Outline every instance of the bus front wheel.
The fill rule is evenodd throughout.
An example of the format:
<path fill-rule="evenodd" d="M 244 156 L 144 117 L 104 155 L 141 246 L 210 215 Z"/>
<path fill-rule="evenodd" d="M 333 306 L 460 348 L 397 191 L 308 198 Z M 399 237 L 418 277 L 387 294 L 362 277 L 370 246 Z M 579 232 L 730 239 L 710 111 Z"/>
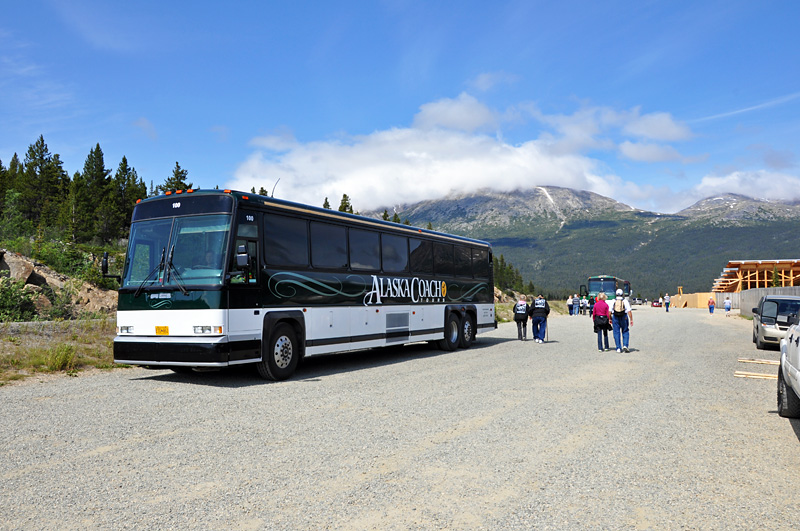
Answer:
<path fill-rule="evenodd" d="M 262 347 L 262 361 L 257 364 L 258 372 L 262 378 L 276 381 L 288 379 L 294 372 L 298 364 L 300 354 L 294 329 L 286 323 L 277 326 L 272 333 L 268 343 Z"/>
<path fill-rule="evenodd" d="M 439 341 L 439 348 L 443 350 L 450 351 L 455 350 L 459 345 L 461 334 L 460 327 L 461 329 L 461 320 L 456 313 L 449 313 L 446 319 L 444 331 L 444 338 Z"/>

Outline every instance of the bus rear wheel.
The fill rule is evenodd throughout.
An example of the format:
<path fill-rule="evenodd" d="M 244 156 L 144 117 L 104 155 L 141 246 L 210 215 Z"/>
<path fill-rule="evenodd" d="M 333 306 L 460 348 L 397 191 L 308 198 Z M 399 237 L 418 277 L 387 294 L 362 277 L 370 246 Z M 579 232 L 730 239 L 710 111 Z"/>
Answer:
<path fill-rule="evenodd" d="M 294 329 L 285 323 L 277 326 L 272 333 L 268 342 L 262 346 L 262 361 L 257 364 L 258 373 L 263 378 L 275 381 L 284 380 L 290 377 L 294 372 L 298 364 L 300 355 Z"/>
<path fill-rule="evenodd" d="M 439 340 L 438 346 L 441 350 L 450 351 L 455 350 L 459 345 L 460 339 L 462 332 L 460 331 L 461 325 L 461 321 L 459 317 L 456 313 L 449 313 L 446 319 L 444 333 L 444 339 Z"/>
<path fill-rule="evenodd" d="M 460 329 L 461 333 L 459 339 L 459 346 L 462 348 L 470 348 L 474 341 L 476 330 L 475 319 L 470 314 L 466 314 L 463 319 Z"/>

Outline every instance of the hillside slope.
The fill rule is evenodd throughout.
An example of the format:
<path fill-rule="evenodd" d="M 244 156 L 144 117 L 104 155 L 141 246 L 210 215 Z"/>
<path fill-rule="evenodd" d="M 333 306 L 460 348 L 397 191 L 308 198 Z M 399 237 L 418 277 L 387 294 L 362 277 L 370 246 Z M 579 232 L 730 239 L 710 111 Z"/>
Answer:
<path fill-rule="evenodd" d="M 709 290 L 728 260 L 790 258 L 800 256 L 800 246 L 793 234 L 800 221 L 800 206 L 772 201 L 764 201 L 731 194 L 703 200 L 676 214 L 662 214 L 639 210 L 595 193 L 556 187 L 534 187 L 510 193 L 488 191 L 451 195 L 443 199 L 395 207 L 402 218 L 417 226 L 425 226 L 430 222 L 436 230 L 469 236 L 490 241 L 497 255 L 502 254 L 542 291 L 555 294 L 577 290 L 590 274 L 612 274 L 630 280 L 635 294 L 652 298 L 664 292 L 676 292 L 678 285 L 688 292 Z"/>

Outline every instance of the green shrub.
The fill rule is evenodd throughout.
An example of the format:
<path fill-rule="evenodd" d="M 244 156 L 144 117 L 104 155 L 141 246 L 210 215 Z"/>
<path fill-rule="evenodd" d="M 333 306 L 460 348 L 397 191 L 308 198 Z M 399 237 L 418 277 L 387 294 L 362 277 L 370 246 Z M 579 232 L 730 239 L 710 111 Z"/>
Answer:
<path fill-rule="evenodd" d="M 71 371 L 75 369 L 75 350 L 72 345 L 64 344 L 60 344 L 50 349 L 47 360 L 47 366 L 50 371 Z"/>
<path fill-rule="evenodd" d="M 30 321 L 35 319 L 37 315 L 33 294 L 25 290 L 23 281 L 17 281 L 4 277 L 0 277 L 0 321 Z"/>

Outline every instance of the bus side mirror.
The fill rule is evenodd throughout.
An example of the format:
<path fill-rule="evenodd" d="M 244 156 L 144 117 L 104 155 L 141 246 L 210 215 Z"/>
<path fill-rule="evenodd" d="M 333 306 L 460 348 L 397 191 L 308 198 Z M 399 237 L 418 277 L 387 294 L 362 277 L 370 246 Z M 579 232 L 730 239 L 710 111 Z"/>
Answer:
<path fill-rule="evenodd" d="M 237 253 L 236 257 L 237 267 L 242 270 L 249 269 L 250 265 L 250 257 L 248 253 L 245 245 L 239 245 L 237 248 Z"/>
<path fill-rule="evenodd" d="M 579 292 L 580 296 L 584 296 L 584 295 L 588 296 L 588 290 L 586 286 L 587 285 L 581 285 L 579 289 Z"/>
<path fill-rule="evenodd" d="M 104 252 L 103 257 L 101 263 L 101 270 L 103 278 L 112 278 L 116 279 L 121 284 L 121 276 L 117 275 L 108 275 L 108 259 L 109 257 L 108 252 Z"/>

